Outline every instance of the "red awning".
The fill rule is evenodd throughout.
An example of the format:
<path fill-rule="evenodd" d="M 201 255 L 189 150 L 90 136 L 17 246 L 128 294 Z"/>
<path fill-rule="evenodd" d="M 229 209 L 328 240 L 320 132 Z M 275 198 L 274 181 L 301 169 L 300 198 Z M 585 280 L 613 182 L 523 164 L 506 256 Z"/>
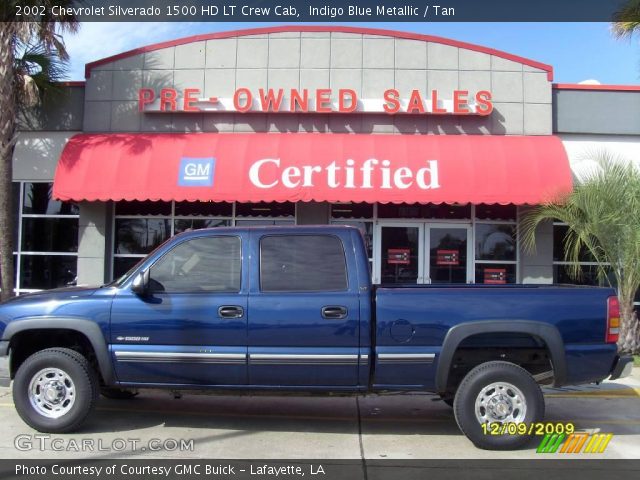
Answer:
<path fill-rule="evenodd" d="M 125 200 L 228 201 L 250 202 L 267 201 L 313 201 L 346 202 L 536 204 L 571 190 L 572 184 L 569 163 L 561 141 L 554 136 L 398 135 L 271 133 L 239 134 L 193 133 L 189 134 L 81 134 L 73 137 L 65 147 L 56 171 L 53 194 L 60 200 L 89 201 Z"/>

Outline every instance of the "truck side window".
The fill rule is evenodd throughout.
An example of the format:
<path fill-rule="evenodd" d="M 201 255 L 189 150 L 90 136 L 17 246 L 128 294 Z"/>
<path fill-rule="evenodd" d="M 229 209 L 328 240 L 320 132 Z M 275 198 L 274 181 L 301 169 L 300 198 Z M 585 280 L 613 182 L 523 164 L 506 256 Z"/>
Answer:
<path fill-rule="evenodd" d="M 241 241 L 239 237 L 233 236 L 217 236 L 196 238 L 179 244 L 152 266 L 150 272 L 150 285 L 151 291 L 158 292 L 179 293 L 194 292 L 239 292 L 241 283 Z"/>
<path fill-rule="evenodd" d="M 344 251 L 342 243 L 338 237 L 331 235 L 270 235 L 262 238 L 260 244 L 260 283 L 262 292 L 303 291 L 343 291 L 348 289 L 346 264 Z"/>

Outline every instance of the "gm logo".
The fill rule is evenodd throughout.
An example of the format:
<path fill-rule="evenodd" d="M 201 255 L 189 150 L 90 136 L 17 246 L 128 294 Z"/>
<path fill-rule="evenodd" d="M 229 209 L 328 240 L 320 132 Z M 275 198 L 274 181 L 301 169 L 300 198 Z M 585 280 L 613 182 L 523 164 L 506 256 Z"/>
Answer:
<path fill-rule="evenodd" d="M 213 186 L 214 179 L 215 159 L 211 157 L 205 158 L 199 158 L 183 157 L 180 162 L 180 166 L 178 182 L 178 186 Z"/>

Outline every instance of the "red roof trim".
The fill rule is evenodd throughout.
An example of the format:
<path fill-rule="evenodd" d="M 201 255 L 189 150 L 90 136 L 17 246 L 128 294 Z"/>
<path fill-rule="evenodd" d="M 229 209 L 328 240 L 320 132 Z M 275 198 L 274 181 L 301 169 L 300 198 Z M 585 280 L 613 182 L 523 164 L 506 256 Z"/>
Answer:
<path fill-rule="evenodd" d="M 92 69 L 98 66 L 135 55 L 184 44 L 213 39 L 220 39 L 241 36 L 288 32 L 334 32 L 373 35 L 389 36 L 397 38 L 437 43 L 475 51 L 499 57 L 546 71 L 548 81 L 553 81 L 553 67 L 549 65 L 502 51 L 469 43 L 449 39 L 441 37 L 408 32 L 382 29 L 342 26 L 300 25 L 286 25 L 284 26 L 266 27 L 202 34 L 149 45 L 108 57 L 86 64 L 85 69 L 85 78 L 89 78 Z"/>
<path fill-rule="evenodd" d="M 582 90 L 605 91 L 640 91 L 640 85 L 600 85 L 578 84 L 553 84 L 553 88 L 559 90 Z"/>

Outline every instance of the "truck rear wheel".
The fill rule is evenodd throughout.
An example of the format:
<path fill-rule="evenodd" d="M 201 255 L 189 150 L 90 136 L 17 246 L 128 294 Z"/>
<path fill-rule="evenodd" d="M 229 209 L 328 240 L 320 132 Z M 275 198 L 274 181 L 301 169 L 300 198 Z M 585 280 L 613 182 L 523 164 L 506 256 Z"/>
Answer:
<path fill-rule="evenodd" d="M 60 433 L 72 431 L 78 428 L 93 409 L 99 394 L 97 376 L 84 356 L 73 350 L 65 348 L 50 348 L 38 352 L 30 356 L 21 364 L 16 373 L 13 386 L 13 397 L 16 410 L 25 423 L 38 431 L 48 433 Z"/>
<path fill-rule="evenodd" d="M 542 421 L 544 414 L 544 399 L 541 389 L 530 374 L 524 369 L 512 363 L 500 361 L 492 361 L 480 365 L 471 370 L 463 379 L 456 393 L 454 401 L 454 414 L 460 430 L 479 448 L 491 450 L 512 450 L 525 446 L 533 436 L 517 434 L 516 425 L 522 423 L 526 425 Z M 491 425 L 500 424 L 499 428 L 492 429 Z"/>

